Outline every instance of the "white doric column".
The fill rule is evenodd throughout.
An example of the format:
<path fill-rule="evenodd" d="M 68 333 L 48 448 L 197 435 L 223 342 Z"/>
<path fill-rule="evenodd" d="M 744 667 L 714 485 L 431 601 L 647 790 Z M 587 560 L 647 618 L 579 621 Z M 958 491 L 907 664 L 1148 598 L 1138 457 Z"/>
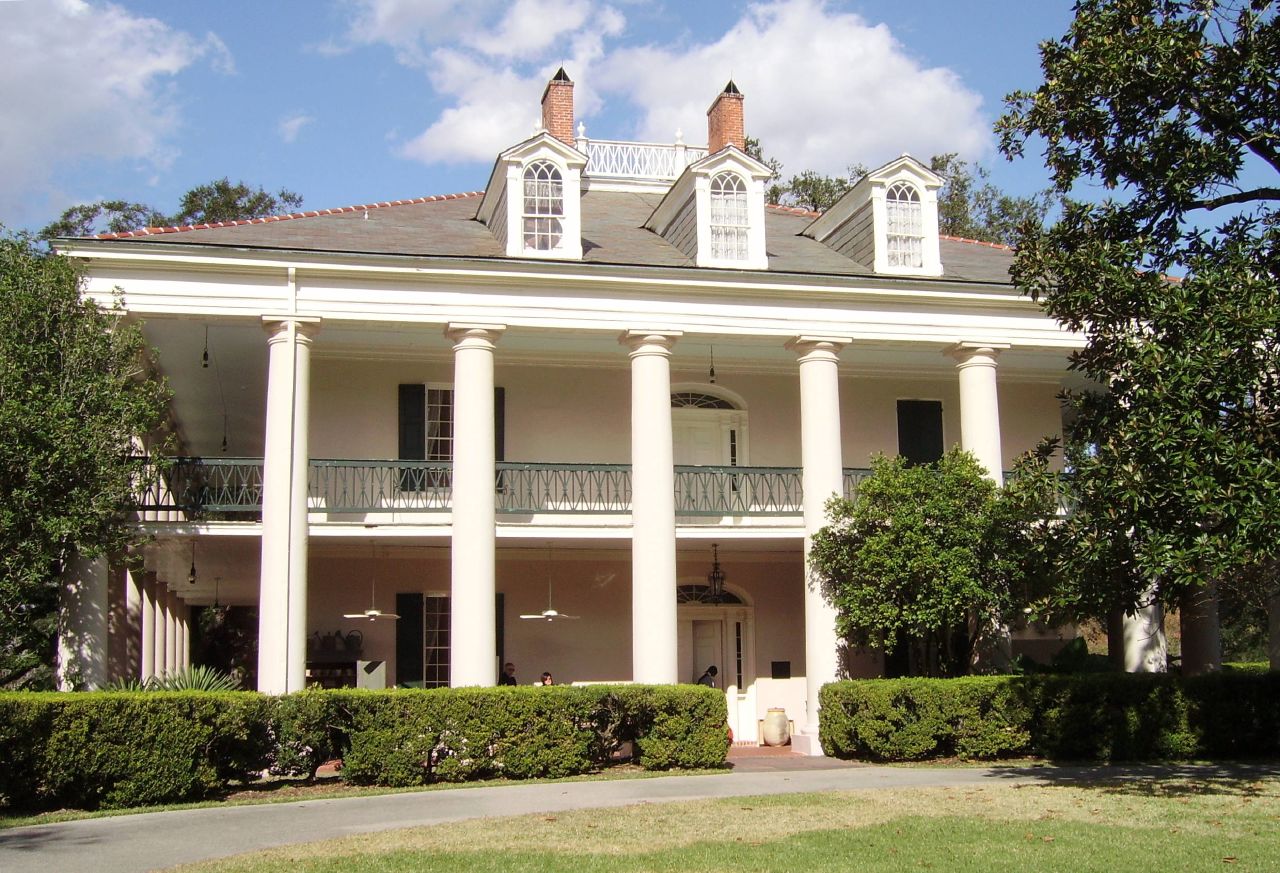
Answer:
<path fill-rule="evenodd" d="M 1007 344 L 976 342 L 961 342 L 948 349 L 948 353 L 957 360 L 959 382 L 962 448 L 972 453 L 997 485 L 1002 484 L 1003 466 L 997 387 L 997 358 L 1000 351 L 1011 347 Z"/>
<path fill-rule="evenodd" d="M 177 648 L 177 669 L 186 671 L 190 666 L 190 632 L 189 621 L 190 609 L 184 600 L 178 599 L 177 606 L 178 643 Z"/>
<path fill-rule="evenodd" d="M 141 631 L 141 645 L 139 678 L 143 683 L 154 677 L 157 671 L 156 662 L 156 613 L 157 605 L 156 580 L 154 572 L 144 572 L 142 576 Z"/>
<path fill-rule="evenodd" d="M 836 612 L 824 595 L 810 562 L 812 538 L 827 523 L 825 506 L 830 497 L 843 493 L 843 478 L 838 375 L 839 351 L 852 340 L 842 337 L 822 337 L 800 336 L 787 344 L 798 356 L 800 384 L 803 511 L 805 530 L 804 537 L 806 701 L 804 725 L 793 743 L 798 752 L 814 755 L 823 755 L 819 740 L 819 691 L 823 685 L 838 678 L 839 664 Z"/>
<path fill-rule="evenodd" d="M 155 591 L 154 613 L 155 627 L 154 654 L 154 667 L 156 676 L 163 676 L 169 671 L 166 662 L 168 627 L 168 614 L 167 601 L 168 591 L 166 582 L 157 580 Z"/>
<path fill-rule="evenodd" d="M 171 590 L 167 590 L 165 596 L 165 650 L 164 661 L 166 674 L 173 674 L 179 670 L 178 659 L 178 644 L 179 638 L 178 615 L 178 596 Z"/>
<path fill-rule="evenodd" d="M 671 349 L 682 332 L 631 330 L 619 338 L 630 350 L 632 386 L 631 420 L 632 552 L 632 678 L 638 683 L 669 684 L 679 683 L 676 590 L 676 546 L 670 366 Z"/>
<path fill-rule="evenodd" d="M 123 669 L 116 678 L 137 679 L 141 674 L 143 635 L 142 631 L 144 604 L 143 594 L 145 574 L 141 567 L 125 567 L 124 574 L 124 592 L 125 596 L 124 613 L 125 619 L 123 623 L 125 636 Z"/>
<path fill-rule="evenodd" d="M 107 683 L 109 586 L 106 557 L 91 559 L 76 557 L 65 565 L 62 572 L 57 632 L 56 681 L 60 691 L 93 690 L 101 687 Z"/>
<path fill-rule="evenodd" d="M 259 691 L 275 695 L 304 690 L 307 618 L 307 518 L 310 346 L 320 326 L 318 317 L 263 317 L 268 335 L 269 360 L 263 480 L 262 548 L 259 609 Z"/>
<path fill-rule="evenodd" d="M 497 679 L 495 594 L 496 554 L 494 359 L 495 346 L 506 327 L 492 324 L 449 324 L 445 335 L 453 341 L 455 357 L 452 495 L 450 683 L 453 687 L 494 685 Z"/>

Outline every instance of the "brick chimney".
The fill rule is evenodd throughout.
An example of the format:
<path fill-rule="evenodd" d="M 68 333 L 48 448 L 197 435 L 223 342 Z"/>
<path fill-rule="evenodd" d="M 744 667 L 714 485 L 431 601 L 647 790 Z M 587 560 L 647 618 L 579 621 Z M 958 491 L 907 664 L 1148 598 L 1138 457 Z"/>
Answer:
<path fill-rule="evenodd" d="M 573 91 L 574 85 L 562 66 L 548 83 L 542 97 L 542 125 L 550 134 L 571 147 L 575 146 L 574 131 L 574 114 Z"/>
<path fill-rule="evenodd" d="M 731 79 L 707 111 L 708 123 L 708 150 L 712 155 L 728 145 L 733 145 L 741 150 L 745 150 L 745 135 L 743 105 L 744 97 Z"/>

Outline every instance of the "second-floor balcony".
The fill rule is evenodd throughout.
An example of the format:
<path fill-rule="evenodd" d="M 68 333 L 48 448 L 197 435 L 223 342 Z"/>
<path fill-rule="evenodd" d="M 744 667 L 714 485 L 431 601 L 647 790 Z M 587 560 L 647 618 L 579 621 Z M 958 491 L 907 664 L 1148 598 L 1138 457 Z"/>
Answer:
<path fill-rule="evenodd" d="M 452 464 L 440 461 L 312 459 L 309 465 L 308 500 L 310 511 L 335 516 L 384 513 L 415 514 L 449 512 L 452 505 Z M 151 469 L 140 489 L 137 510 L 147 519 L 168 521 L 173 513 L 187 519 L 257 520 L 262 512 L 263 463 L 261 458 L 176 458 Z M 631 510 L 631 469 L 629 465 L 501 462 L 495 465 L 494 484 L 497 513 L 508 517 L 550 514 L 628 514 Z M 675 466 L 675 514 L 688 517 L 800 517 L 802 510 L 802 470 L 796 467 Z M 844 496 L 855 498 L 859 483 L 870 471 L 858 468 L 844 469 Z"/>

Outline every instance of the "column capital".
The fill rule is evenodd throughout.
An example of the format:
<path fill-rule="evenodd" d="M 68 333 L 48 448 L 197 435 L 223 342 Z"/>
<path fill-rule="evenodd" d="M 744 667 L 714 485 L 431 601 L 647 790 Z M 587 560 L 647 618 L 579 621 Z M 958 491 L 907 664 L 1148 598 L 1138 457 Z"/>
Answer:
<path fill-rule="evenodd" d="M 269 343 L 285 340 L 290 326 L 295 328 L 297 337 L 300 341 L 309 342 L 318 334 L 321 324 L 321 318 L 317 316 L 279 315 L 263 315 L 262 320 L 263 329 L 269 334 Z"/>
<path fill-rule="evenodd" d="M 634 358 L 649 355 L 659 355 L 665 357 L 670 357 L 671 351 L 675 344 L 683 335 L 683 331 L 675 330 L 636 330 L 627 330 L 619 336 L 619 342 L 630 349 L 630 357 Z"/>
<path fill-rule="evenodd" d="M 952 357 L 957 360 L 959 369 L 969 366 L 982 366 L 995 367 L 997 358 L 1000 352 L 1011 348 L 1011 344 L 994 342 L 978 341 L 960 341 L 943 350 L 943 354 Z"/>
<path fill-rule="evenodd" d="M 811 360 L 823 360 L 838 362 L 838 356 L 842 349 L 853 342 L 852 337 L 819 336 L 813 335 L 800 335 L 788 341 L 785 346 L 789 350 L 795 352 L 802 363 Z"/>
<path fill-rule="evenodd" d="M 507 329 L 507 325 L 488 323 L 473 323 L 451 322 L 445 327 L 444 335 L 454 343 L 453 349 L 456 351 L 464 349 L 476 349 L 493 350 L 497 342 Z"/>

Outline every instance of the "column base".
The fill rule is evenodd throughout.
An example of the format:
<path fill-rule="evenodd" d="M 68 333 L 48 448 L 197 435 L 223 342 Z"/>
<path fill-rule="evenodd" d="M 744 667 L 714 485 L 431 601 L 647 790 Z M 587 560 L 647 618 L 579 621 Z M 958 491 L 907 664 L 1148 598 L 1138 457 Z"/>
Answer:
<path fill-rule="evenodd" d="M 791 745 L 793 753 L 814 757 L 825 757 L 817 731 L 811 732 L 805 728 L 793 734 L 791 738 Z"/>

